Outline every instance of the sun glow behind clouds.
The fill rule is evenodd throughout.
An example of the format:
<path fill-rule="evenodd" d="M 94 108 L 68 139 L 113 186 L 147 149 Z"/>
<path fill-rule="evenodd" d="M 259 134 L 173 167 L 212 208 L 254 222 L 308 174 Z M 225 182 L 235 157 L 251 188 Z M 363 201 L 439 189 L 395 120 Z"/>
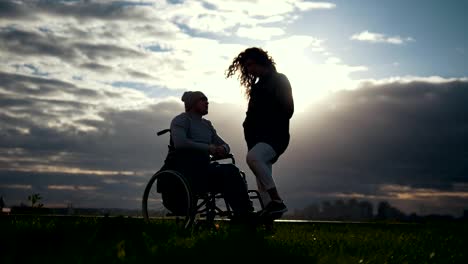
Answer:
<path fill-rule="evenodd" d="M 295 108 L 297 112 L 302 112 L 311 104 L 334 91 L 342 89 L 352 89 L 357 87 L 359 81 L 351 79 L 350 74 L 354 72 L 368 70 L 362 66 L 351 66 L 346 64 L 327 50 L 323 40 L 309 36 L 299 35 L 292 35 L 264 42 L 254 42 L 244 45 L 223 43 L 213 40 L 201 38 L 194 38 L 171 41 L 170 46 L 173 58 L 177 58 L 183 62 L 183 68 L 175 70 L 172 74 L 159 76 L 170 87 L 177 87 L 188 90 L 201 90 L 209 97 L 210 101 L 220 103 L 232 103 L 246 107 L 246 101 L 244 95 L 244 90 L 239 84 L 237 76 L 229 79 L 224 78 L 225 71 L 238 53 L 249 47 L 255 46 L 265 49 L 275 60 L 278 71 L 285 74 L 291 83 L 295 102 Z"/>
<path fill-rule="evenodd" d="M 358 81 L 352 79 L 349 75 L 353 72 L 367 70 L 367 68 L 362 66 L 350 66 L 342 63 L 340 59 L 335 57 L 326 50 L 322 40 L 307 36 L 291 36 L 286 38 L 270 42 L 266 47 L 266 49 L 276 62 L 278 71 L 284 73 L 290 81 L 293 91 L 296 109 L 300 112 L 305 110 L 311 104 L 334 91 L 342 89 L 353 89 L 358 85 Z M 326 61 L 319 61 L 318 58 L 324 56 Z"/>
<path fill-rule="evenodd" d="M 351 72 L 364 71 L 368 68 L 361 66 L 350 66 L 342 63 L 340 59 L 331 56 L 323 61 L 319 61 L 316 57 L 320 57 L 326 52 L 324 48 L 319 45 L 317 40 L 309 37 L 300 38 L 296 37 L 290 37 L 283 39 L 269 42 L 264 48 L 272 56 L 275 61 L 278 72 L 285 74 L 288 78 L 291 84 L 295 103 L 295 108 L 297 112 L 302 112 L 306 110 L 308 106 L 321 99 L 325 96 L 335 91 L 342 89 L 353 89 L 358 86 L 359 80 L 353 80 L 350 76 Z M 236 77 L 229 79 L 225 79 L 223 71 L 230 64 L 231 58 L 225 61 L 219 60 L 210 66 L 213 70 L 210 74 L 206 73 L 187 72 L 184 80 L 194 80 L 191 84 L 187 84 L 188 90 L 202 90 L 208 95 L 211 101 L 221 103 L 227 102 L 245 106 L 246 102 L 243 93 L 243 89 L 239 84 Z M 247 47 L 243 47 L 234 53 L 232 57 Z M 315 57 L 313 54 L 321 55 Z M 312 51 L 312 55 L 307 55 Z M 195 71 L 198 68 L 194 66 Z"/>

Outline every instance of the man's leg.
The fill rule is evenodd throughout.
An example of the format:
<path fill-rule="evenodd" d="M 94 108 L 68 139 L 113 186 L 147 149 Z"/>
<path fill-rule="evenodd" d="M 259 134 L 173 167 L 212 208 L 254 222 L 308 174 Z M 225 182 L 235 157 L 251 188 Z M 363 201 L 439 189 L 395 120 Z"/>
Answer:
<path fill-rule="evenodd" d="M 246 183 L 240 174 L 238 168 L 231 164 L 214 164 L 210 166 L 210 177 L 212 181 L 212 187 L 215 191 L 219 191 L 223 194 L 225 199 L 232 209 L 235 214 L 239 216 L 244 216 L 248 214 L 253 211 L 253 207 L 249 197 Z"/>
<path fill-rule="evenodd" d="M 191 188 L 193 193 L 200 193 L 208 191 L 209 180 L 207 176 L 210 164 L 209 156 L 205 156 L 193 151 L 177 151 L 174 160 L 174 170 L 179 171 L 189 182 Z"/>

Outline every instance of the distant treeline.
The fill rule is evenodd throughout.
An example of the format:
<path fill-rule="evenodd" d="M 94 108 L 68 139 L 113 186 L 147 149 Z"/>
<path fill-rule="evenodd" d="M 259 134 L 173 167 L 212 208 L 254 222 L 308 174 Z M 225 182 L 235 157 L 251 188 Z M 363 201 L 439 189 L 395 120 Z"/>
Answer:
<path fill-rule="evenodd" d="M 74 208 L 70 207 L 66 208 L 38 208 L 26 206 L 15 206 L 11 208 L 10 214 L 31 214 L 54 215 L 73 215 L 96 216 L 130 216 L 134 217 L 141 216 L 141 210 L 133 209 L 135 210 L 130 209 L 108 208 Z"/>
<path fill-rule="evenodd" d="M 456 218 L 451 215 L 436 215 L 436 214 L 421 216 L 414 213 L 410 214 L 406 214 L 386 201 L 382 201 L 378 203 L 376 212 L 374 214 L 374 207 L 372 203 L 368 201 L 359 201 L 355 199 L 350 199 L 347 201 L 340 200 L 330 201 L 325 201 L 320 204 L 311 204 L 300 210 L 295 210 L 293 214 L 288 216 L 288 218 L 296 219 L 315 220 L 345 220 L 358 221 L 381 220 L 386 220 L 409 221 L 413 222 L 429 220 L 455 220 Z M 465 210 L 463 219 L 468 219 L 468 210 Z"/>
<path fill-rule="evenodd" d="M 398 221 L 419 222 L 429 220 L 468 220 L 468 210 L 465 210 L 463 216 L 459 218 L 449 215 L 436 215 L 436 214 L 420 216 L 415 213 L 409 214 L 404 213 L 386 201 L 382 201 L 378 203 L 376 210 L 371 202 L 367 201 L 359 201 L 355 199 L 350 199 L 346 201 L 342 200 L 324 201 L 320 204 L 316 203 L 311 204 L 302 209 L 297 209 L 292 213 L 284 215 L 283 218 L 289 219 L 308 220 L 327 220 L 350 221 L 394 220 Z M 141 210 L 137 209 L 101 208 L 75 208 L 70 204 L 65 208 L 47 208 L 22 204 L 19 206 L 13 206 L 7 214 L 32 214 L 55 215 L 77 215 L 100 216 L 122 216 L 141 217 Z M 3 199 L 0 199 L 0 208 L 3 208 L 4 204 Z M 1 209 L 0 214 L 5 214 Z"/>

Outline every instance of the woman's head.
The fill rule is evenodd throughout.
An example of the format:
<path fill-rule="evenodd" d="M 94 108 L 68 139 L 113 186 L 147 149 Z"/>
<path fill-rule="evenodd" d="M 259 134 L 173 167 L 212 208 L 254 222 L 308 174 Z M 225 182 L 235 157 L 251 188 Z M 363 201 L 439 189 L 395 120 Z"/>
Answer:
<path fill-rule="evenodd" d="M 246 94 L 249 98 L 251 86 L 255 83 L 257 78 L 272 70 L 276 70 L 274 61 L 271 56 L 268 55 L 268 53 L 260 48 L 252 47 L 245 50 L 238 55 L 233 61 L 226 72 L 226 77 L 228 78 L 236 74 L 237 71 L 240 71 L 238 79 L 239 78 L 241 85 L 245 87 L 246 91 Z"/>

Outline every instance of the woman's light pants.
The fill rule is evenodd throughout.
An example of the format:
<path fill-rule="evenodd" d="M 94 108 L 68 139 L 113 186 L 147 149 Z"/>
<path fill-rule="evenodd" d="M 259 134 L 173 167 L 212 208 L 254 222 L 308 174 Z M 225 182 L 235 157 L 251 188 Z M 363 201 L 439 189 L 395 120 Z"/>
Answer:
<path fill-rule="evenodd" d="M 271 199 L 267 192 L 267 190 L 277 187 L 276 186 L 272 176 L 272 160 L 275 158 L 276 154 L 275 150 L 268 144 L 261 142 L 255 145 L 247 154 L 246 161 L 249 167 L 252 171 L 256 177 L 257 186 L 261 196 L 262 200 L 265 205 L 269 203 Z"/>

